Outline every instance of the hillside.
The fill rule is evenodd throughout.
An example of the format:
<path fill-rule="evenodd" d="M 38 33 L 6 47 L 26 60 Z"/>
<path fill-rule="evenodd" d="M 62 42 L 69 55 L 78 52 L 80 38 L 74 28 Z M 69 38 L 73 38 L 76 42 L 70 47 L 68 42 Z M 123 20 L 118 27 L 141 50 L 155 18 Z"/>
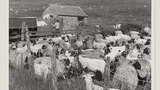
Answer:
<path fill-rule="evenodd" d="M 50 4 L 58 3 L 62 5 L 74 5 L 81 6 L 84 11 L 89 15 L 89 21 L 90 23 L 107 24 L 113 24 L 118 21 L 119 22 L 134 22 L 145 23 L 149 23 L 151 20 L 151 5 L 150 0 L 33 0 L 10 0 L 9 6 L 10 8 L 9 16 L 12 17 L 26 16 L 30 16 L 41 17 L 43 12 L 48 6 Z"/>

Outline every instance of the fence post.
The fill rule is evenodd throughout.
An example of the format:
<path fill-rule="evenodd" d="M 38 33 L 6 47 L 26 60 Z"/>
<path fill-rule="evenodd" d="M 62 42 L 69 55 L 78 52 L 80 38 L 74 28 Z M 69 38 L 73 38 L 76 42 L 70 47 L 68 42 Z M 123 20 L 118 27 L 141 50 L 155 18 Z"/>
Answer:
<path fill-rule="evenodd" d="M 109 90 L 110 86 L 110 82 L 109 84 L 110 78 L 110 58 L 108 57 L 106 58 L 105 59 L 105 65 L 103 78 L 104 82 L 103 80 L 104 84 L 104 90 Z"/>
<path fill-rule="evenodd" d="M 57 80 L 57 67 L 56 63 L 57 65 L 56 56 L 56 50 L 54 50 L 52 56 L 51 54 L 51 59 L 52 69 L 51 67 L 52 73 L 52 87 L 55 89 L 53 90 L 58 90 L 57 85 L 58 85 Z"/>
<path fill-rule="evenodd" d="M 26 23 L 24 22 L 22 23 L 21 34 L 21 41 L 24 41 L 25 39 L 25 31 L 26 27 L 25 29 Z"/>
<path fill-rule="evenodd" d="M 26 31 L 25 34 L 27 45 L 27 51 L 30 52 L 31 52 L 30 43 L 29 31 L 27 26 L 25 27 Z"/>

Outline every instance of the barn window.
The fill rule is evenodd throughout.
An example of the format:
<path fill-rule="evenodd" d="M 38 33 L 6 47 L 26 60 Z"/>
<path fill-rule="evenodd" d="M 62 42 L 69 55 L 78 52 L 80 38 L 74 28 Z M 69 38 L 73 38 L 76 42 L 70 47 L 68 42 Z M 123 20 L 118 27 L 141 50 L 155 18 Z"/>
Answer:
<path fill-rule="evenodd" d="M 84 19 L 84 17 L 78 17 L 78 21 L 83 21 Z"/>

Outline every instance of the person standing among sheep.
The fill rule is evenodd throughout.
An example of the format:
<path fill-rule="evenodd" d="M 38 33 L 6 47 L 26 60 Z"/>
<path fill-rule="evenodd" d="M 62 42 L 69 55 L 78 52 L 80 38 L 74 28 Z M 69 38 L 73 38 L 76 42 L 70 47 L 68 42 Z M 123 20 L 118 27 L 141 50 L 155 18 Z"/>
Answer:
<path fill-rule="evenodd" d="M 55 27 L 57 33 L 60 34 L 60 25 L 59 20 L 56 20 L 55 24 L 52 24 L 53 27 Z M 58 34 L 58 36 L 59 36 L 59 35 Z"/>

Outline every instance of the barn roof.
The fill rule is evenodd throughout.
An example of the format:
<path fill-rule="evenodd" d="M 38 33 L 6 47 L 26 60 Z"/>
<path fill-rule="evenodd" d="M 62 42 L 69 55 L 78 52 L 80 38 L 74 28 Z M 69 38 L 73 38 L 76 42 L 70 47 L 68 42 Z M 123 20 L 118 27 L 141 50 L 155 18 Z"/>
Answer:
<path fill-rule="evenodd" d="M 49 14 L 53 15 L 66 16 L 78 16 L 87 17 L 88 15 L 83 11 L 81 7 L 77 6 L 65 6 L 54 4 L 50 4 L 48 8 L 43 12 L 43 15 Z"/>
<path fill-rule="evenodd" d="M 9 29 L 20 28 L 22 27 L 22 23 L 25 22 L 27 23 L 25 24 L 29 27 L 27 28 L 36 28 L 37 26 L 36 18 L 34 17 L 20 17 L 18 18 L 9 18 Z"/>

